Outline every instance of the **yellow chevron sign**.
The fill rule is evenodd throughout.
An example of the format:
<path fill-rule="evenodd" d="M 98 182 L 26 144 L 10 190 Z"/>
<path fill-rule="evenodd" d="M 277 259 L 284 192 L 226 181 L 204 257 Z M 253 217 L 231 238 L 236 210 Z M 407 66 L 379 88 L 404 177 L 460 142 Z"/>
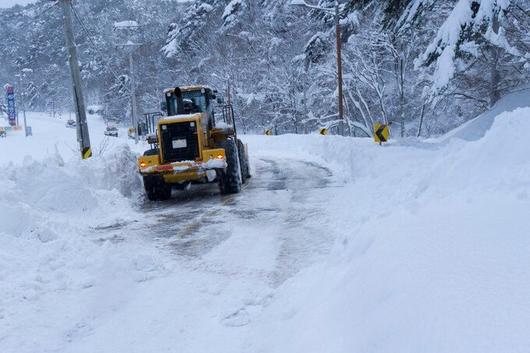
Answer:
<path fill-rule="evenodd" d="M 387 124 L 383 124 L 377 121 L 374 125 L 374 141 L 377 143 L 381 144 L 388 141 L 390 132 L 389 131 L 389 127 Z"/>

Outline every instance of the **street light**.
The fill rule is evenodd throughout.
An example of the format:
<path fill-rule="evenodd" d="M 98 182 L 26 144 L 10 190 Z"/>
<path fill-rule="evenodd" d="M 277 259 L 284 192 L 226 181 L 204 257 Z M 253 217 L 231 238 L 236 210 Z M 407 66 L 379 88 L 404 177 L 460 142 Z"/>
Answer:
<path fill-rule="evenodd" d="M 334 8 L 326 8 L 314 5 L 308 3 L 304 0 L 291 0 L 290 5 L 303 6 L 312 9 L 324 11 L 334 15 L 334 18 L 336 30 L 336 50 L 337 72 L 338 100 L 338 113 L 339 119 L 343 119 L 344 115 L 343 94 L 342 62 L 341 55 L 341 31 L 340 20 L 339 1 L 335 0 L 335 4 Z"/>
<path fill-rule="evenodd" d="M 137 144 L 139 140 L 138 118 L 137 115 L 136 88 L 135 76 L 134 72 L 133 53 L 136 48 L 143 45 L 139 43 L 133 43 L 130 39 L 124 44 L 117 45 L 128 48 L 129 71 L 130 81 L 131 110 L 131 118 L 133 126 L 135 133 L 135 143 Z M 114 30 L 124 30 L 126 31 L 135 30 L 141 27 L 136 21 L 132 21 L 128 21 L 116 22 L 114 25 Z"/>

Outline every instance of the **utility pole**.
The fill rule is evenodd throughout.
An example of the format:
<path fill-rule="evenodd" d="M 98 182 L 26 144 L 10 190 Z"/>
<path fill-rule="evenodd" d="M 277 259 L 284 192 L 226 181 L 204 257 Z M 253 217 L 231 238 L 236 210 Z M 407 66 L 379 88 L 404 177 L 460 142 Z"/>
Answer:
<path fill-rule="evenodd" d="M 335 16 L 336 38 L 336 58 L 337 62 L 338 94 L 338 102 L 339 108 L 338 110 L 339 118 L 342 122 L 344 118 L 343 92 L 343 76 L 342 78 L 343 72 L 342 68 L 341 47 L 341 33 L 340 18 L 339 1 L 337 0 L 335 2 Z"/>
<path fill-rule="evenodd" d="M 139 140 L 139 136 L 137 114 L 137 108 L 135 88 L 136 88 L 135 80 L 134 76 L 133 55 L 133 50 L 129 50 L 129 70 L 131 87 L 130 91 L 131 97 L 131 106 L 132 122 L 135 133 L 135 143 L 137 144 Z"/>
<path fill-rule="evenodd" d="M 65 34 L 69 57 L 69 64 L 72 78 L 74 98 L 74 104 L 76 109 L 77 137 L 80 147 L 81 155 L 83 159 L 89 159 L 92 155 L 85 106 L 80 76 L 80 72 L 76 46 L 74 40 L 72 21 L 72 10 L 71 8 L 72 0 L 60 0 L 61 5 L 63 10 Z"/>

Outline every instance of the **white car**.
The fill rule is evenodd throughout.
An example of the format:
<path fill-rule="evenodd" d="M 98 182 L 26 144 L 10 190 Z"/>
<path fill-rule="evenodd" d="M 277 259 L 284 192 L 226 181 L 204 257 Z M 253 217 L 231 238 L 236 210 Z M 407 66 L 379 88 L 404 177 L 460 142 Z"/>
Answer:
<path fill-rule="evenodd" d="M 118 132 L 119 132 L 117 128 L 113 126 L 107 126 L 106 130 L 104 131 L 104 135 L 107 136 L 118 137 Z"/>

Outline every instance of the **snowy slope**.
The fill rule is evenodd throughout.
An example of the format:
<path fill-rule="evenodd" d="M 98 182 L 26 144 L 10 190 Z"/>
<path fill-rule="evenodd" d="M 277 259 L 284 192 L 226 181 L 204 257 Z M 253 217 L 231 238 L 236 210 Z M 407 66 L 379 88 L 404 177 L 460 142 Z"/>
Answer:
<path fill-rule="evenodd" d="M 498 115 L 504 112 L 512 111 L 518 108 L 530 106 L 530 87 L 526 87 L 507 95 L 501 99 L 489 110 L 445 135 L 442 139 L 446 139 L 455 137 L 469 141 L 473 141 L 482 138 L 491 127 L 494 121 Z"/>
<path fill-rule="evenodd" d="M 446 138 L 439 142 L 378 146 L 369 140 L 315 135 L 247 136 L 255 176 L 248 189 L 235 198 L 216 198 L 203 191 L 191 202 L 185 198 L 146 207 L 137 193 L 142 187 L 134 171 L 134 153 L 125 138 L 117 140 L 100 155 L 84 163 L 68 146 L 75 146 L 75 134 L 59 123 L 52 128 L 36 115 L 32 126 L 55 133 L 56 139 L 37 133 L 23 150 L 6 156 L 5 150 L 21 146 L 13 135 L 0 142 L 3 191 L 0 195 L 0 289 L 0 352 L 144 352 L 148 351 L 189 352 L 353 352 L 526 352 L 530 342 L 526 329 L 530 321 L 528 302 L 530 295 L 530 221 L 530 166 L 527 141 L 514 137 L 514 131 L 530 129 L 530 107 L 499 114 L 484 126 L 482 138 Z M 165 236 L 155 232 L 162 225 L 171 231 Z M 102 139 L 102 123 L 93 139 Z"/>

